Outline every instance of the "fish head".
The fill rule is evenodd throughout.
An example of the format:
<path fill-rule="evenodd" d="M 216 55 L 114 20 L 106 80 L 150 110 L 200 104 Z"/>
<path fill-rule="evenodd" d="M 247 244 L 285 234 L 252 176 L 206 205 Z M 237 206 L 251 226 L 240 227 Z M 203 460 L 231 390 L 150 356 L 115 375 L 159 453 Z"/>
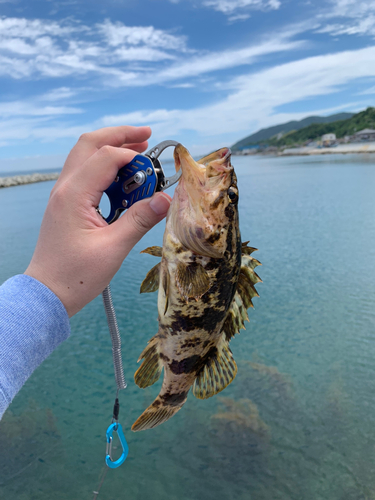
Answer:
<path fill-rule="evenodd" d="M 170 210 L 169 221 L 173 232 L 183 246 L 197 254 L 209 257 L 222 258 L 227 250 L 239 239 L 238 206 L 238 196 L 237 179 L 231 161 L 231 149 L 223 148 L 199 160 L 195 161 L 184 146 L 178 144 L 175 149 L 174 155 L 176 170 L 182 169 L 182 175 L 174 195 Z"/>

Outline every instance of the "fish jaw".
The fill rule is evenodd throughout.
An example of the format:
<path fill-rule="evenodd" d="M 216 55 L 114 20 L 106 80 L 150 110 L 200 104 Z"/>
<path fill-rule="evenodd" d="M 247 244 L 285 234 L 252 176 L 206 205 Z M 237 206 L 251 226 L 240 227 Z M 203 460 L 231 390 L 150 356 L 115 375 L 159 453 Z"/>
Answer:
<path fill-rule="evenodd" d="M 193 203 L 199 203 L 204 198 L 208 198 L 212 199 L 219 190 L 228 189 L 231 183 L 234 171 L 231 162 L 231 150 L 228 148 L 223 148 L 210 154 L 196 162 L 185 147 L 178 143 L 174 151 L 175 166 L 176 170 L 182 169 L 182 178 L 180 183 L 183 184 Z"/>
<path fill-rule="evenodd" d="M 231 152 L 229 148 L 223 148 L 203 158 L 198 163 L 193 159 L 186 148 L 178 143 L 174 152 L 176 170 L 182 169 L 182 175 L 174 195 L 167 220 L 167 226 L 169 230 L 184 247 L 199 255 L 216 258 L 222 258 L 227 247 L 226 239 L 230 226 L 238 224 L 237 204 L 229 198 L 229 191 L 234 190 L 238 195 L 237 181 L 231 161 Z"/>

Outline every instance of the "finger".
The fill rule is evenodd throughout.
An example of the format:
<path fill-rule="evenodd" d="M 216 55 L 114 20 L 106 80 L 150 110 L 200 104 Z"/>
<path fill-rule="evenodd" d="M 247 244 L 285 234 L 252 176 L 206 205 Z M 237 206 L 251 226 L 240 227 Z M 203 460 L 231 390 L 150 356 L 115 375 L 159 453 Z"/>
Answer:
<path fill-rule="evenodd" d="M 66 161 L 60 177 L 63 179 L 67 177 L 99 149 L 106 145 L 116 147 L 120 147 L 126 144 L 144 144 L 151 135 L 151 131 L 150 127 L 118 126 L 120 127 L 112 127 L 104 128 L 81 135 L 77 143 L 70 152 Z"/>
<path fill-rule="evenodd" d="M 121 146 L 121 147 L 129 149 L 136 151 L 140 153 L 144 152 L 148 147 L 148 141 L 145 141 L 141 143 L 137 143 L 125 144 Z"/>
<path fill-rule="evenodd" d="M 140 201 L 136 203 L 117 221 L 105 228 L 111 240 L 111 248 L 118 248 L 121 253 L 123 259 L 140 239 L 155 225 L 163 219 L 166 215 L 170 206 L 171 201 L 171 197 L 165 193 L 156 193 L 151 198 Z"/>
<path fill-rule="evenodd" d="M 109 146 L 103 146 L 86 161 L 69 179 L 73 186 L 79 186 L 81 194 L 89 197 L 94 207 L 98 205 L 104 191 L 109 187 L 116 177 L 119 169 L 127 164 L 133 159 L 136 154 L 134 151 L 128 149 Z"/>

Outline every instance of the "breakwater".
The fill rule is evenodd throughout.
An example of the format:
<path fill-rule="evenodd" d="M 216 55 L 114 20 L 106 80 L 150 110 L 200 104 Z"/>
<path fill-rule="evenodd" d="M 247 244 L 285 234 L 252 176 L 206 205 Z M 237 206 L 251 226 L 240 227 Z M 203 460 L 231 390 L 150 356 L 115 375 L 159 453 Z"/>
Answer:
<path fill-rule="evenodd" d="M 375 153 L 375 142 L 369 142 L 365 143 L 360 143 L 340 144 L 335 146 L 318 148 L 314 147 L 286 148 L 283 152 L 278 154 L 288 156 L 299 155 L 312 155 L 335 154 L 345 154 L 368 153 Z"/>
<path fill-rule="evenodd" d="M 32 174 L 20 175 L 8 177 L 0 177 L 0 188 L 8 187 L 39 182 L 54 180 L 58 179 L 59 173 L 55 172 L 53 173 L 36 173 Z"/>

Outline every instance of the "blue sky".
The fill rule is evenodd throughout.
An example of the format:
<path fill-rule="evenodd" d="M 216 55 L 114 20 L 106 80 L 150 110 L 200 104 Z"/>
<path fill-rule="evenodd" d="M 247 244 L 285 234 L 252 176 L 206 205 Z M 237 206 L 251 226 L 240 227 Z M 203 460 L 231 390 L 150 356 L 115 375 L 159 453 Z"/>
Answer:
<path fill-rule="evenodd" d="M 60 166 L 81 133 L 102 127 L 121 124 L 150 125 L 154 131 L 150 146 L 163 139 L 180 140 L 194 155 L 202 154 L 231 144 L 261 128 L 312 114 L 326 115 L 342 111 L 358 111 L 375 103 L 375 0 L 350 0 L 306 1 L 284 0 L 71 0 L 0 0 L 0 169 L 40 169 Z"/>

